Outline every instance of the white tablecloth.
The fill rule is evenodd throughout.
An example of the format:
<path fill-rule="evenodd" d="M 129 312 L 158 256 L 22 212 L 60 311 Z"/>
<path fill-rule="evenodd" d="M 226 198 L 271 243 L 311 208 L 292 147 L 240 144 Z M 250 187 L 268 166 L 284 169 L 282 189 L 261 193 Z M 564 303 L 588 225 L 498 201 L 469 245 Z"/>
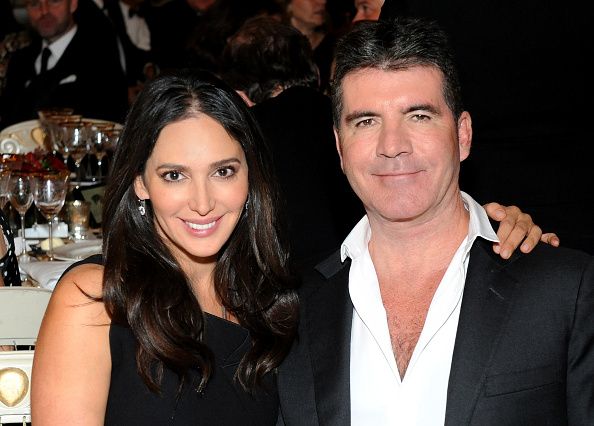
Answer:
<path fill-rule="evenodd" d="M 58 280 L 67 267 L 76 262 L 74 261 L 38 261 L 34 260 L 28 263 L 21 263 L 19 266 L 22 275 L 28 276 L 41 287 L 53 290 Z"/>

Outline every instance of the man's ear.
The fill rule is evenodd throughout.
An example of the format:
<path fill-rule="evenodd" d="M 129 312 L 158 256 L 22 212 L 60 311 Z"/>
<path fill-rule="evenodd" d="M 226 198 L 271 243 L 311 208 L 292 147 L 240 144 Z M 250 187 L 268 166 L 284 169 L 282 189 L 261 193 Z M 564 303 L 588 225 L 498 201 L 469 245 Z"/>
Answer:
<path fill-rule="evenodd" d="M 74 13 L 77 10 L 78 6 L 78 0 L 70 0 L 70 13 Z"/>
<path fill-rule="evenodd" d="M 472 122 L 470 114 L 465 110 L 461 115 L 458 121 L 458 140 L 460 155 L 460 161 L 465 160 L 469 156 L 471 148 L 472 140 Z"/>
<path fill-rule="evenodd" d="M 150 198 L 142 177 L 142 175 L 138 174 L 140 175 L 137 175 L 134 181 L 134 190 L 137 197 L 142 200 L 148 199 Z"/>
<path fill-rule="evenodd" d="M 340 138 L 338 129 L 334 126 L 334 132 L 336 148 L 339 156 L 341 169 L 344 171 L 343 161 L 341 147 Z"/>

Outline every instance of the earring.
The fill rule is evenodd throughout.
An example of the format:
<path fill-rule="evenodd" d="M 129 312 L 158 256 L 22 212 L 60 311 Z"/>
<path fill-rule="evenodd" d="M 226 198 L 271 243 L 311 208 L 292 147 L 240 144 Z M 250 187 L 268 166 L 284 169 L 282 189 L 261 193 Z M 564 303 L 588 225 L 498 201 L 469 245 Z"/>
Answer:
<path fill-rule="evenodd" d="M 249 195 L 248 198 L 245 203 L 245 210 L 247 213 L 249 206 Z"/>
<path fill-rule="evenodd" d="M 138 209 L 140 213 L 141 216 L 145 216 L 146 212 L 146 203 L 144 199 L 140 199 L 138 200 L 139 204 Z"/>

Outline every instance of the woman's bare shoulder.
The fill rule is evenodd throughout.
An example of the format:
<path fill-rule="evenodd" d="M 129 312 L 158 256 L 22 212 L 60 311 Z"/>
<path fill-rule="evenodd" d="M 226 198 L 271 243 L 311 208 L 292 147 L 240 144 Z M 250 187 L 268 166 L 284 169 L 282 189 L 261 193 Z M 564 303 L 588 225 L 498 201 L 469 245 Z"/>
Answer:
<path fill-rule="evenodd" d="M 102 265 L 94 264 L 81 264 L 71 269 L 61 277 L 53 292 L 50 307 L 55 307 L 60 306 L 66 308 L 72 308 L 74 307 L 79 308 L 70 312 L 74 315 L 81 315 L 84 317 L 90 316 L 93 320 L 101 320 L 102 323 L 109 322 L 109 319 L 102 301 L 103 274 L 104 269 Z"/>

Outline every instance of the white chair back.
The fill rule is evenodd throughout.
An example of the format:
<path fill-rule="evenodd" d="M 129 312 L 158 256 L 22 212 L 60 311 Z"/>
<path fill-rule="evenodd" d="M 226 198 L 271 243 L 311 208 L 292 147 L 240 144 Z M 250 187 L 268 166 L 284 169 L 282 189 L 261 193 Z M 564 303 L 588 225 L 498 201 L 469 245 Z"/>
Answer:
<path fill-rule="evenodd" d="M 51 290 L 32 287 L 0 287 L 0 345 L 34 345 L 36 340 L 39 328 L 51 295 Z"/>
<path fill-rule="evenodd" d="M 29 287 L 0 287 L 0 345 L 11 346 L 30 346 L 35 345 L 38 331 L 51 295 L 51 290 Z M 11 423 L 25 424 L 31 421 L 30 416 L 30 397 L 31 373 L 34 350 L 18 350 L 4 351 L 0 350 L 0 425 Z"/>

